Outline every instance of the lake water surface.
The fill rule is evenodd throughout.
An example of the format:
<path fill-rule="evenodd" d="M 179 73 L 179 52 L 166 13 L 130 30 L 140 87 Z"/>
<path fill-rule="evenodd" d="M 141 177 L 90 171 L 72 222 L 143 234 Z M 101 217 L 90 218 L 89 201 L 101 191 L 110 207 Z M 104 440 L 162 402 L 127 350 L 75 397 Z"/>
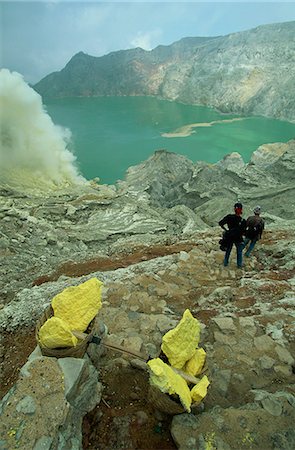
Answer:
<path fill-rule="evenodd" d="M 146 160 L 155 150 L 164 149 L 184 155 L 194 162 L 201 160 L 209 162 L 217 162 L 226 154 L 235 151 L 239 152 L 247 163 L 256 148 L 263 143 L 286 142 L 295 137 L 295 124 L 261 117 L 243 117 L 236 115 L 222 114 L 208 107 L 186 105 L 149 97 L 98 97 L 94 98 L 72 98 L 47 100 L 46 108 L 54 123 L 69 128 L 72 133 L 72 150 L 77 157 L 78 166 L 82 174 L 88 179 L 99 177 L 102 183 L 112 184 L 119 179 L 123 179 L 127 168 Z"/>

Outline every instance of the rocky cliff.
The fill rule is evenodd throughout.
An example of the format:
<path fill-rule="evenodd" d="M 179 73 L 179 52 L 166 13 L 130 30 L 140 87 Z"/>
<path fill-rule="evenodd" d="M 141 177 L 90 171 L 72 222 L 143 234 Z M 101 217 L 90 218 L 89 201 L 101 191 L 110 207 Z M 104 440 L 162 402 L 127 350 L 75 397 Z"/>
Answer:
<path fill-rule="evenodd" d="M 293 73 L 293 67 L 295 59 L 295 22 L 284 23 L 261 26 L 251 30 L 213 38 L 185 38 L 168 46 L 160 46 L 151 51 L 145 51 L 139 48 L 111 53 L 102 57 L 93 57 L 81 52 L 75 55 L 61 71 L 50 74 L 33 87 L 44 97 L 127 95 L 150 95 L 191 104 L 199 104 L 213 107 L 225 112 L 269 116 L 287 120 L 295 120 L 295 81 Z"/>

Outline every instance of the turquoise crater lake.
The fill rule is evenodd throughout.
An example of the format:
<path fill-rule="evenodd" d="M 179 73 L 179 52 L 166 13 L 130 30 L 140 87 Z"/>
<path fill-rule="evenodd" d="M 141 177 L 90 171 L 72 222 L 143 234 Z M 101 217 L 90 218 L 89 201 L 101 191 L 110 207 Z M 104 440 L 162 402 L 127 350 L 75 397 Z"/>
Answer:
<path fill-rule="evenodd" d="M 71 149 L 76 156 L 80 172 L 88 179 L 99 177 L 102 183 L 112 184 L 123 178 L 128 167 L 136 165 L 150 157 L 156 149 L 164 149 L 184 155 L 194 162 L 201 160 L 212 163 L 219 161 L 225 155 L 235 151 L 240 153 L 246 162 L 250 159 L 252 153 L 260 144 L 276 142 L 286 142 L 295 137 L 295 124 L 261 117 L 243 117 L 236 115 L 222 114 L 208 107 L 187 105 L 148 97 L 93 97 L 91 98 L 71 98 L 46 100 L 46 109 L 55 124 L 69 128 L 72 133 Z"/>

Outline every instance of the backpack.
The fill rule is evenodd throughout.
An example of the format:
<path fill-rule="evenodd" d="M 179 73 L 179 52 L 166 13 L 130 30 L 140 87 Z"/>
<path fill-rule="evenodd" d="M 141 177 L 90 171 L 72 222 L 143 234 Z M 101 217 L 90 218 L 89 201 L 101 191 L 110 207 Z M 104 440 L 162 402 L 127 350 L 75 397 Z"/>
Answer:
<path fill-rule="evenodd" d="M 249 226 L 247 227 L 245 232 L 245 236 L 250 239 L 254 239 L 257 238 L 262 230 L 261 224 L 258 224 L 254 226 Z"/>
<path fill-rule="evenodd" d="M 228 229 L 226 232 L 225 230 L 222 236 L 222 238 L 223 239 L 219 240 L 220 250 L 225 251 L 226 251 L 227 247 L 228 247 L 229 239 L 229 234 Z"/>

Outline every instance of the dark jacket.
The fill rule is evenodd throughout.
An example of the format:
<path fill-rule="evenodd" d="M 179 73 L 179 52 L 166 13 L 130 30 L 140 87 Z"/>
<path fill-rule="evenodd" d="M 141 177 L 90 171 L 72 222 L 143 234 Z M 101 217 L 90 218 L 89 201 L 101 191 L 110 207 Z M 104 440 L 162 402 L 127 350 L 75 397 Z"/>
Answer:
<path fill-rule="evenodd" d="M 264 221 L 259 215 L 248 216 L 246 223 L 246 227 L 245 236 L 250 239 L 259 239 L 261 238 L 264 227 L 265 222 Z"/>
<path fill-rule="evenodd" d="M 226 233 L 225 239 L 230 242 L 237 243 L 242 242 L 243 240 L 243 234 L 245 233 L 246 225 L 246 220 L 242 218 L 242 217 L 235 214 L 229 214 L 219 221 L 219 224 L 223 229 L 226 224 L 228 226 L 228 230 Z"/>

